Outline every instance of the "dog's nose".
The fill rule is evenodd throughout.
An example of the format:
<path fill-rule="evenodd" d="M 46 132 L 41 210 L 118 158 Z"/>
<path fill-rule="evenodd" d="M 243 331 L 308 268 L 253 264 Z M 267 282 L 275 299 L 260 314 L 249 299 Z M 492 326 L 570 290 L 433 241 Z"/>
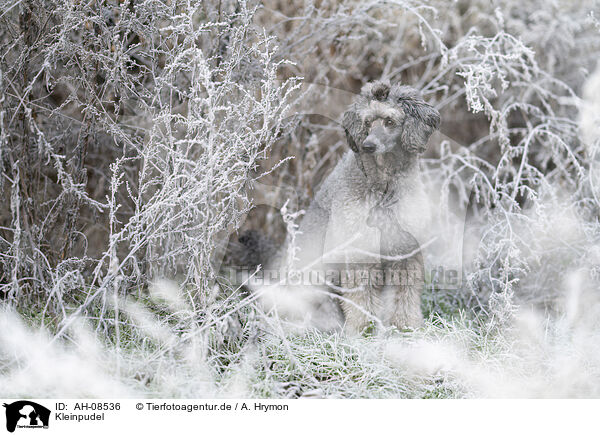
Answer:
<path fill-rule="evenodd" d="M 367 153 L 371 153 L 375 152 L 376 148 L 376 145 L 372 142 L 367 142 L 367 141 L 363 143 L 363 151 Z"/>

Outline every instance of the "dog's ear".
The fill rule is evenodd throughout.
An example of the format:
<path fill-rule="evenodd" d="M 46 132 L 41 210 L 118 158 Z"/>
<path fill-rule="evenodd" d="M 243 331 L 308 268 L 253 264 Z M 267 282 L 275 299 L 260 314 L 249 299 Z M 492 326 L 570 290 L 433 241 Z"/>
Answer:
<path fill-rule="evenodd" d="M 440 129 L 439 128 L 441 120 L 440 115 L 438 110 L 432 106 L 428 104 L 422 104 L 418 109 L 419 113 L 419 117 L 423 123 L 432 129 L 432 131 Z"/>
<path fill-rule="evenodd" d="M 440 125 L 440 115 L 437 109 L 424 101 L 421 93 L 417 90 L 408 86 L 397 84 L 392 87 L 390 91 L 389 99 L 396 104 L 400 106 L 409 117 L 415 120 L 413 128 L 422 129 L 425 137 L 425 143 L 433 132 L 438 129 Z"/>
<path fill-rule="evenodd" d="M 411 149 L 419 153 L 423 153 L 426 149 L 428 140 L 433 132 L 439 128 L 441 120 L 439 112 L 432 106 L 424 102 L 420 103 L 407 105 L 405 108 L 409 115 L 409 119 L 405 122 L 404 129 L 402 136 L 402 141 Z"/>
<path fill-rule="evenodd" d="M 431 135 L 434 131 L 439 129 L 441 121 L 440 115 L 437 109 L 432 106 L 428 104 L 423 104 L 419 109 L 420 115 L 420 119 L 424 126 L 423 133 L 424 133 L 423 138 L 422 148 L 420 148 L 419 152 L 424 152 L 426 148 L 429 139 Z"/>
<path fill-rule="evenodd" d="M 345 133 L 348 144 L 352 151 L 356 153 L 359 151 L 359 146 L 364 140 L 366 136 L 363 130 L 362 122 L 355 109 L 355 107 L 351 107 L 348 111 L 344 113 L 342 123 Z"/>

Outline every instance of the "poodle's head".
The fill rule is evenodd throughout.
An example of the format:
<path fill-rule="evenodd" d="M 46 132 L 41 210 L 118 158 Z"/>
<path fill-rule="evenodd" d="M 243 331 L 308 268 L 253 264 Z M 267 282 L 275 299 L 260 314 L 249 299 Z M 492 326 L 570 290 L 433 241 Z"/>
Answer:
<path fill-rule="evenodd" d="M 439 128 L 440 120 L 439 112 L 432 106 L 424 101 L 420 93 L 416 90 L 410 87 L 397 84 L 393 86 L 383 82 L 374 82 L 366 84 L 362 89 L 361 93 L 357 100 L 343 116 L 343 125 L 349 146 L 355 153 L 380 154 L 392 151 L 396 146 L 406 152 L 419 154 L 424 152 L 429 138 L 433 131 Z"/>

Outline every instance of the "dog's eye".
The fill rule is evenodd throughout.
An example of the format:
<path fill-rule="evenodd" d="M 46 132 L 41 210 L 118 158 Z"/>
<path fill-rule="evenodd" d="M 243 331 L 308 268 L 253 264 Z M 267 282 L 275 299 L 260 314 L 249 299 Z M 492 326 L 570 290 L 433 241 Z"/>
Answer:
<path fill-rule="evenodd" d="M 385 126 L 387 127 L 391 127 L 394 126 L 394 121 L 390 118 L 386 118 L 385 122 Z"/>
<path fill-rule="evenodd" d="M 371 126 L 371 121 L 369 120 L 365 120 L 364 122 L 365 128 L 369 129 Z"/>

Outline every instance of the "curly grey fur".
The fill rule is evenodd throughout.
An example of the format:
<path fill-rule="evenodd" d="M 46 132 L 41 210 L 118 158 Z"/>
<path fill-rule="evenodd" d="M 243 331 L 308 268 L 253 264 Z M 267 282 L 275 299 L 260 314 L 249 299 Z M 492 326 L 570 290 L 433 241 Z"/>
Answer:
<path fill-rule="evenodd" d="M 318 267 L 327 270 L 337 266 L 343 273 L 355 269 L 389 271 L 393 269 L 406 271 L 408 278 L 402 282 L 370 284 L 361 290 L 359 285 L 350 285 L 340 292 L 346 329 L 357 332 L 368 326 L 374 315 L 386 324 L 402 328 L 418 326 L 422 321 L 420 298 L 423 286 L 423 262 L 416 235 L 423 234 L 428 217 L 428 203 L 419 175 L 418 160 L 432 132 L 440 126 L 439 112 L 423 100 L 418 91 L 407 86 L 374 82 L 364 86 L 359 97 L 343 116 L 343 125 L 350 149 L 322 184 L 300 227 L 300 264 L 310 264 L 320 254 L 328 251 L 329 247 L 339 245 L 353 235 L 361 235 L 362 239 L 357 243 L 359 255 L 345 252 L 343 257 L 331 260 L 324 259 Z M 328 319 L 336 313 L 336 307 L 320 300 L 321 317 Z M 371 256 L 361 256 L 360 251 L 380 254 L 384 261 L 373 261 Z M 390 257 L 411 255 L 396 261 L 385 260 Z M 376 145 L 366 149 L 365 141 Z M 376 237 L 381 237 L 381 243 L 372 242 Z M 384 126 L 374 126 L 383 119 Z"/>

